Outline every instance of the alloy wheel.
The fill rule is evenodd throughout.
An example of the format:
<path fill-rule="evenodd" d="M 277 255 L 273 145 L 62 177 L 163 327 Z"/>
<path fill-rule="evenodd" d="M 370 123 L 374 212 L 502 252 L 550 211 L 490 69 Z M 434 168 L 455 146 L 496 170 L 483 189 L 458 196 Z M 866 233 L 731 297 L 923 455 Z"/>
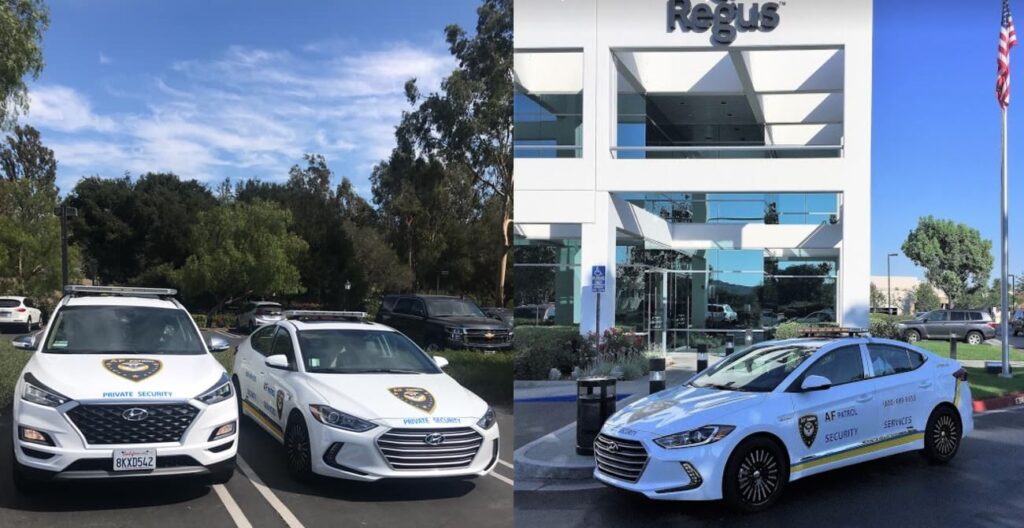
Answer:
<path fill-rule="evenodd" d="M 311 458 L 310 453 L 310 444 L 307 432 L 305 426 L 297 422 L 291 425 L 287 430 L 285 443 L 287 458 L 290 471 L 296 475 L 303 475 L 309 472 Z"/>
<path fill-rule="evenodd" d="M 959 432 L 957 424 L 953 417 L 947 414 L 943 414 L 936 419 L 933 427 L 932 436 L 935 451 L 940 455 L 944 457 L 950 456 L 956 451 L 959 440 Z"/>
<path fill-rule="evenodd" d="M 768 449 L 758 448 L 749 452 L 740 464 L 738 476 L 738 488 L 743 499 L 754 506 L 766 503 L 779 487 L 780 479 L 780 466 L 774 455 Z"/>
<path fill-rule="evenodd" d="M 980 335 L 976 333 L 970 333 L 967 340 L 969 344 L 973 345 L 977 345 L 981 344 L 982 340 Z"/>

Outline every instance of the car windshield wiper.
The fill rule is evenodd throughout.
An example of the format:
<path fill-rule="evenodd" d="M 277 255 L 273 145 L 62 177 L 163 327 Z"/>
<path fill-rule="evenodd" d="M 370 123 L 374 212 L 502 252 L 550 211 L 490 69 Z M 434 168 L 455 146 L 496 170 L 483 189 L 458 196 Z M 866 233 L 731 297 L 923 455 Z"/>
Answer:
<path fill-rule="evenodd" d="M 698 385 L 694 384 L 694 387 L 701 388 L 710 388 L 719 390 L 734 391 L 739 390 L 728 385 L 720 384 L 709 383 L 705 384 Z"/>
<path fill-rule="evenodd" d="M 341 373 L 383 373 L 406 374 L 421 374 L 424 372 L 406 369 L 382 368 L 377 368 L 375 369 L 339 369 L 332 372 Z"/>

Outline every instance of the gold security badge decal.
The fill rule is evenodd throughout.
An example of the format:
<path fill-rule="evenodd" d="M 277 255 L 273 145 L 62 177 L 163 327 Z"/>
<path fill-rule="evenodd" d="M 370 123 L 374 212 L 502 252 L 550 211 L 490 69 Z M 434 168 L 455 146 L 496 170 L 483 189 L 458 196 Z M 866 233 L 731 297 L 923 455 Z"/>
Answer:
<path fill-rule="evenodd" d="M 436 402 L 432 394 L 425 389 L 412 387 L 393 387 L 388 390 L 396 397 L 404 402 L 428 413 L 432 413 L 435 407 Z"/>
<path fill-rule="evenodd" d="M 111 372 L 134 382 L 140 382 L 154 375 L 161 370 L 162 366 L 161 361 L 152 359 L 126 358 L 105 359 L 103 362 L 104 367 Z"/>

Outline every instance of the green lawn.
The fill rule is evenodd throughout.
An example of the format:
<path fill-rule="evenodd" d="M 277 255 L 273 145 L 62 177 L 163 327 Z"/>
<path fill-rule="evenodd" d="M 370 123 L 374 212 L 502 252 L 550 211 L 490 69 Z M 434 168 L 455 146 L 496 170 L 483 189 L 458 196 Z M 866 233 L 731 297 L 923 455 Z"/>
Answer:
<path fill-rule="evenodd" d="M 987 373 L 983 368 L 967 368 L 968 374 L 968 381 L 971 387 L 972 397 L 975 400 L 986 399 L 1005 395 L 1010 393 L 1019 392 L 1024 392 L 1024 372 L 1014 371 L 1012 378 L 1006 379 L 999 377 L 998 374 L 993 374 Z"/>
<path fill-rule="evenodd" d="M 0 342 L 0 408 L 5 407 L 11 403 L 15 384 L 22 369 L 32 355 L 29 352 L 16 349 L 6 339 Z"/>
<path fill-rule="evenodd" d="M 961 342 L 957 344 L 957 355 L 958 359 L 974 360 L 1001 360 L 1001 347 L 983 344 L 979 345 L 971 345 Z M 919 341 L 917 345 L 939 355 L 945 357 L 949 356 L 949 341 L 929 341 Z M 1024 361 L 1024 352 L 1011 347 L 1010 354 L 1011 361 Z"/>

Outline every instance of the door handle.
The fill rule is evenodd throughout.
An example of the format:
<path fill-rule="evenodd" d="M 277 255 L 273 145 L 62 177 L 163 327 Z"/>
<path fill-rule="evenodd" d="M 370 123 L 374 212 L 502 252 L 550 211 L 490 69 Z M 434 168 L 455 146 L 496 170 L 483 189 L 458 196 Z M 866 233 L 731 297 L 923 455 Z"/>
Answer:
<path fill-rule="evenodd" d="M 932 382 L 930 381 L 923 381 L 919 383 L 919 387 L 922 388 L 928 388 L 932 386 Z"/>
<path fill-rule="evenodd" d="M 873 395 L 863 395 L 855 399 L 859 403 L 865 403 L 873 399 Z"/>

